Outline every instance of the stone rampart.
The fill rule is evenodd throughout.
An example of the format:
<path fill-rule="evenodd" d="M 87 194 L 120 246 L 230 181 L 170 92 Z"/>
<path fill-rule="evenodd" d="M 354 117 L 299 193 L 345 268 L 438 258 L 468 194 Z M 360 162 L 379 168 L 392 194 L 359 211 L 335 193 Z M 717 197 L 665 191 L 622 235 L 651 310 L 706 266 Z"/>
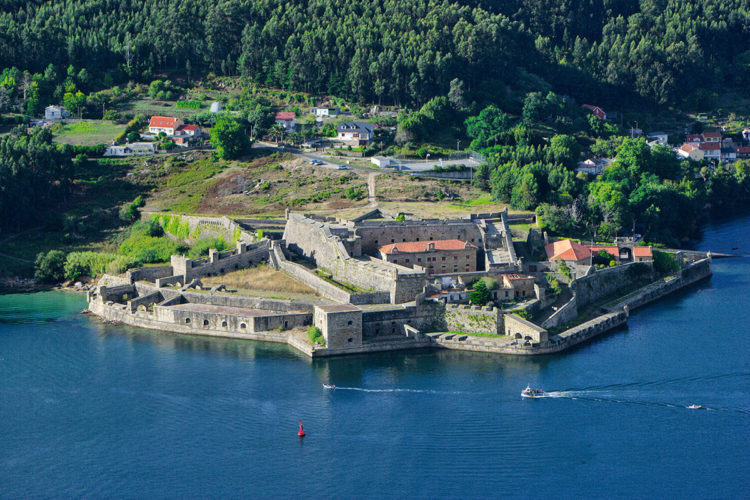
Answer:
<path fill-rule="evenodd" d="M 486 307 L 476 306 L 447 304 L 445 308 L 444 316 L 446 329 L 451 332 L 470 333 L 499 334 L 503 332 L 503 318 L 499 309 L 491 306 Z"/>
<path fill-rule="evenodd" d="M 406 335 L 406 325 L 422 330 L 428 330 L 440 328 L 442 324 L 442 306 L 434 303 L 428 303 L 417 306 L 395 306 L 390 309 L 364 312 L 362 317 L 363 339 L 371 341 L 381 338 L 386 338 Z"/>
<path fill-rule="evenodd" d="M 317 275 L 302 265 L 289 261 L 284 254 L 282 247 L 284 242 L 282 241 L 272 245 L 274 261 L 279 268 L 292 276 L 296 279 L 306 284 L 315 290 L 322 296 L 326 298 L 340 303 L 363 304 L 373 304 L 386 303 L 390 302 L 390 294 L 387 292 L 378 292 L 350 293 L 327 281 Z"/>
<path fill-rule="evenodd" d="M 569 301 L 562 306 L 540 325 L 544 328 L 554 328 L 574 320 L 578 315 L 577 299 L 574 295 Z"/>
<path fill-rule="evenodd" d="M 545 344 L 548 339 L 548 332 L 543 328 L 514 314 L 506 314 L 504 318 L 504 331 L 506 335 L 519 341 L 519 343 L 525 342 L 541 344 Z"/>
<path fill-rule="evenodd" d="M 265 240 L 249 246 L 243 242 L 238 242 L 235 251 L 218 252 L 213 249 L 209 251 L 209 258 L 196 261 L 179 255 L 172 255 L 171 260 L 171 265 L 174 276 L 184 276 L 186 281 L 207 276 L 216 276 L 252 266 L 268 260 L 269 240 Z"/>
<path fill-rule="evenodd" d="M 571 282 L 570 287 L 577 299 L 577 307 L 580 308 L 584 307 L 590 303 L 612 294 L 618 290 L 632 285 L 645 276 L 652 276 L 652 269 L 648 264 L 642 263 L 631 263 L 604 269 L 603 269 L 576 279 Z"/>
<path fill-rule="evenodd" d="M 153 282 L 160 278 L 165 278 L 172 275 L 172 270 L 171 266 L 152 266 L 132 270 L 128 270 L 125 274 L 126 278 L 132 283 L 139 281 L 148 281 Z"/>

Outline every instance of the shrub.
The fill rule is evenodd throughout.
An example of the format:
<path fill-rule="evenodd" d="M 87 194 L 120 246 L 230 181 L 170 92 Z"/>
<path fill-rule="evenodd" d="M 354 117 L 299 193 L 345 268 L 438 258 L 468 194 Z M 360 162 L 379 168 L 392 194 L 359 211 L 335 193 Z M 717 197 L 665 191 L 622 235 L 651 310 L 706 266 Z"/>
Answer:
<path fill-rule="evenodd" d="M 320 329 L 315 326 L 310 326 L 307 331 L 308 337 L 311 343 L 313 344 L 317 343 L 323 346 L 327 345 Z"/>
<path fill-rule="evenodd" d="M 120 253 L 136 261 L 143 263 L 151 263 L 167 261 L 171 255 L 177 253 L 183 249 L 179 244 L 163 236 L 152 236 L 157 229 L 152 221 L 143 221 L 136 224 L 132 227 L 128 236 L 122 243 L 119 249 Z"/>
<path fill-rule="evenodd" d="M 65 278 L 69 280 L 74 280 L 81 276 L 87 275 L 94 277 L 104 274 L 108 269 L 108 264 L 119 257 L 115 254 L 86 251 L 87 252 L 71 252 L 67 257 L 64 268 L 65 272 Z"/>
<path fill-rule="evenodd" d="M 38 254 L 35 260 L 35 269 L 34 278 L 42 282 L 49 283 L 55 283 L 60 281 L 64 278 L 65 272 L 64 268 L 66 257 L 62 251 L 56 250 L 51 250 L 45 254 L 42 252 Z"/>
<path fill-rule="evenodd" d="M 197 259 L 208 254 L 210 249 L 213 248 L 219 251 L 226 250 L 227 245 L 223 237 L 216 238 L 209 238 L 198 240 L 191 248 L 188 253 L 188 258 Z"/>
<path fill-rule="evenodd" d="M 199 109 L 202 107 L 202 103 L 200 101 L 194 100 L 190 100 L 192 101 L 179 101 L 176 103 L 176 107 L 179 108 L 195 109 Z"/>
<path fill-rule="evenodd" d="M 655 271 L 661 275 L 671 274 L 679 270 L 680 266 L 676 258 L 673 254 L 666 252 L 655 250 L 653 252 L 653 263 Z"/>

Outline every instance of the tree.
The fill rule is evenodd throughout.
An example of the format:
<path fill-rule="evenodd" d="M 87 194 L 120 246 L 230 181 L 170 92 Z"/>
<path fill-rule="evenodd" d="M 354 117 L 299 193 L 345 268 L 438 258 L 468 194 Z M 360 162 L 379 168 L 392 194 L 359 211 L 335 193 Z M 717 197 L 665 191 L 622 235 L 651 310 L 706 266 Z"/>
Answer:
<path fill-rule="evenodd" d="M 551 138 L 548 150 L 548 159 L 549 161 L 561 164 L 572 170 L 575 167 L 579 157 L 581 149 L 574 137 L 566 135 L 556 135 Z"/>
<path fill-rule="evenodd" d="M 54 283 L 62 281 L 65 275 L 65 266 L 66 256 L 61 250 L 51 250 L 45 254 L 42 252 L 38 254 L 35 260 L 35 271 L 34 275 L 35 279 L 45 283 Z"/>
<path fill-rule="evenodd" d="M 237 158 L 248 151 L 251 146 L 251 142 L 247 133 L 243 125 L 235 119 L 228 116 L 223 116 L 217 119 L 215 126 L 210 129 L 210 140 L 217 152 L 220 158 L 227 159 L 233 159 Z"/>
<path fill-rule="evenodd" d="M 465 105 L 465 99 L 464 95 L 465 91 L 465 86 L 463 81 L 457 78 L 455 78 L 450 82 L 450 86 L 448 94 L 448 99 L 451 105 L 457 110 L 462 109 Z"/>
<path fill-rule="evenodd" d="M 467 130 L 467 135 L 472 138 L 471 149 L 482 149 L 490 146 L 494 146 L 508 138 L 511 133 L 510 120 L 508 116 L 495 106 L 488 106 L 482 110 L 478 116 L 468 118 L 465 122 Z"/>
<path fill-rule="evenodd" d="M 485 282 L 480 279 L 475 283 L 473 287 L 473 291 L 469 295 L 469 300 L 472 304 L 483 305 L 487 304 L 490 299 L 490 293 Z"/>

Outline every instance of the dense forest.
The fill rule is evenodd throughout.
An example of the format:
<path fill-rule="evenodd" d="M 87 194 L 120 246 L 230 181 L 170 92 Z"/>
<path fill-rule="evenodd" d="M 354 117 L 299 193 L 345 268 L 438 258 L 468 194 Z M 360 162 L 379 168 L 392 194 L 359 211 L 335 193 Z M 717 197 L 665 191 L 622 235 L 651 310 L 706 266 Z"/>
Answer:
<path fill-rule="evenodd" d="M 264 85 L 338 95 L 360 101 L 415 106 L 448 92 L 450 81 L 458 79 L 478 103 L 494 103 L 511 112 L 528 91 L 551 91 L 604 104 L 636 96 L 657 104 L 684 102 L 700 107 L 713 93 L 750 86 L 750 26 L 748 0 L 489 0 L 367 0 L 356 2 L 337 0 L 229 0 L 210 2 L 187 0 L 0 0 L 0 68 L 16 67 L 42 76 L 50 63 L 62 70 L 70 65 L 88 70 L 93 84 L 99 80 L 104 88 L 130 79 L 149 83 L 158 72 L 178 71 L 196 79 L 210 71 L 220 75 L 242 75 Z"/>

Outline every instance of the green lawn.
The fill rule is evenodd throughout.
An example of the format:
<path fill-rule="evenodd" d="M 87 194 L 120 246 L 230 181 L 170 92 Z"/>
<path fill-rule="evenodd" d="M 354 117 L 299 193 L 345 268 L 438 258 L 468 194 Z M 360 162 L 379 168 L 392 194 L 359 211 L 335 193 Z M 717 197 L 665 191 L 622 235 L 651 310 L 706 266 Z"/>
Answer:
<path fill-rule="evenodd" d="M 84 121 L 75 121 L 64 124 L 55 125 L 52 130 L 55 137 L 56 142 L 64 144 L 93 146 L 99 144 L 109 144 L 119 135 L 125 130 L 125 125 L 121 125 L 108 121 L 82 120 Z"/>

